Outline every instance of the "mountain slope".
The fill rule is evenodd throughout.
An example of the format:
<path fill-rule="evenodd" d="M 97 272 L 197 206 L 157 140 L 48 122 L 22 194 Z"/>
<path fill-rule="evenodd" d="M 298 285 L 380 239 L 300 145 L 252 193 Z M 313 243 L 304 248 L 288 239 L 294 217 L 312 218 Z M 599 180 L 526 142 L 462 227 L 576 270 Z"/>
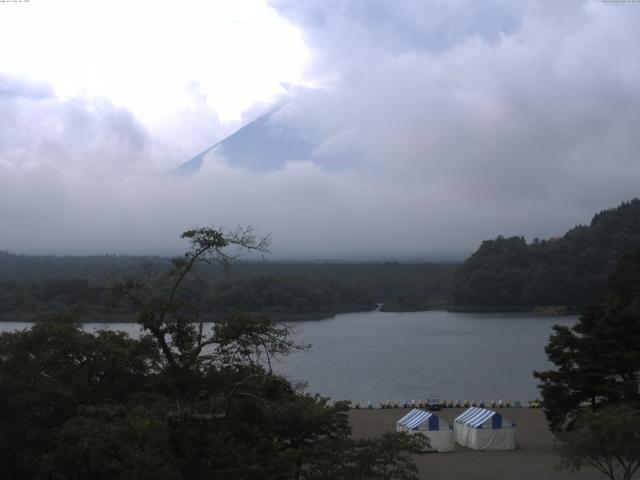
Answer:
<path fill-rule="evenodd" d="M 246 168 L 255 171 L 272 171 L 280 168 L 289 161 L 296 160 L 306 160 L 311 158 L 316 145 L 309 136 L 303 134 L 302 130 L 297 130 L 283 123 L 275 121 L 274 116 L 279 109 L 275 109 L 251 122 L 227 137 L 176 168 L 172 173 L 183 176 L 188 176 L 194 174 L 202 168 L 208 154 L 220 154 L 233 166 Z"/>
<path fill-rule="evenodd" d="M 605 300 L 607 295 L 608 279 L 623 256 L 640 248 L 640 200 L 634 199 L 615 208 L 602 211 L 594 216 L 589 226 L 577 226 L 558 239 L 538 241 L 528 244 L 523 237 L 499 238 L 482 242 L 481 246 L 461 265 L 456 274 L 453 287 L 453 301 L 456 308 L 471 307 L 486 308 L 509 307 L 529 307 L 561 305 L 574 309 L 592 303 L 598 303 Z"/>

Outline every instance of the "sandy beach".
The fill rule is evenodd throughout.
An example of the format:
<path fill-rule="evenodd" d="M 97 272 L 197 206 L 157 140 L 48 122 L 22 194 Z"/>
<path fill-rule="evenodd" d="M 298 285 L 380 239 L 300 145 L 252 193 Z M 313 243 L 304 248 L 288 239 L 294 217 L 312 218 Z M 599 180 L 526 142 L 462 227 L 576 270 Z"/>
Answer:
<path fill-rule="evenodd" d="M 514 480 L 574 480 L 578 479 L 593 480 L 606 478 L 597 470 L 590 468 L 574 473 L 564 471 L 558 472 L 555 468 L 560 458 L 552 435 L 549 430 L 542 410 L 525 408 L 506 408 L 497 410 L 517 425 L 517 437 L 518 449 L 510 451 L 473 451 L 456 445 L 456 451 L 447 453 L 428 453 L 415 456 L 420 472 L 420 478 L 432 480 L 495 480 L 499 479 Z M 410 410 L 408 409 L 362 409 L 350 411 L 350 419 L 354 436 L 359 438 L 377 436 L 387 431 L 395 431 L 395 422 Z M 443 419 L 451 423 L 464 409 L 443 409 L 436 413 Z"/>

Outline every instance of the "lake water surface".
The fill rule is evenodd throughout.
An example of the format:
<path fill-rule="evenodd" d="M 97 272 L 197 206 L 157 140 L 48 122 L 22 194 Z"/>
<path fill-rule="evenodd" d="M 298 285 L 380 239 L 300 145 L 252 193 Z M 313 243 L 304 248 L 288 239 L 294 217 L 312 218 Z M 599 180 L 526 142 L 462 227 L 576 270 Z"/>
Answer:
<path fill-rule="evenodd" d="M 410 313 L 371 312 L 344 314 L 328 319 L 294 324 L 298 343 L 313 345 L 309 351 L 295 353 L 278 361 L 273 367 L 295 382 L 308 381 L 308 390 L 337 400 L 347 399 L 364 403 L 391 400 L 402 402 L 433 397 L 444 399 L 496 400 L 503 399 L 527 401 L 540 396 L 531 372 L 550 368 L 544 350 L 553 324 L 572 325 L 576 317 L 547 317 L 522 314 L 477 314 L 431 311 Z M 125 330 L 134 335 L 139 332 L 138 324 L 112 324 L 110 328 Z M 24 323 L 0 323 L 0 331 L 14 330 L 27 327 Z M 88 330 L 100 328 L 104 324 L 85 324 Z"/>

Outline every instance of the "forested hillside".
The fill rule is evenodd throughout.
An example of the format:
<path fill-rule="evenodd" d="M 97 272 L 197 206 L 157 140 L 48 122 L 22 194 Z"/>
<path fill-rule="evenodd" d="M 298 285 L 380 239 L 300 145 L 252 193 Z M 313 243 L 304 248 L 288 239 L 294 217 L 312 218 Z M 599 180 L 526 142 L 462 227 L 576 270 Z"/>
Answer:
<path fill-rule="evenodd" d="M 191 301 L 206 315 L 216 316 L 237 311 L 265 312 L 275 319 L 302 319 L 323 318 L 338 313 L 375 309 L 375 303 L 389 303 L 387 309 L 404 311 L 443 305 L 449 300 L 450 284 L 456 265 L 433 263 L 382 263 L 247 262 L 234 265 L 229 274 L 214 266 L 203 265 L 198 280 L 188 284 Z M 138 275 L 144 265 L 152 263 L 160 270 L 169 266 L 169 258 L 113 256 L 26 256 L 0 252 L 0 320 L 33 320 L 55 311 L 72 311 L 85 321 L 106 319 L 110 321 L 127 320 L 130 313 L 127 309 L 112 302 L 109 286 L 114 279 Z"/>
<path fill-rule="evenodd" d="M 246 280 L 222 283 L 204 299 L 205 311 L 222 313 L 239 312 L 267 312 L 273 317 L 286 319 L 289 313 L 300 317 L 321 318 L 331 316 L 339 312 L 361 311 L 372 310 L 376 308 L 373 296 L 365 288 L 357 286 L 318 281 L 296 277 L 283 277 L 263 276 Z"/>
<path fill-rule="evenodd" d="M 523 237 L 504 238 L 500 236 L 494 240 L 484 241 L 475 253 L 459 267 L 453 283 L 453 300 L 455 308 L 523 308 L 561 306 L 571 309 L 576 309 L 588 304 L 604 302 L 607 298 L 608 278 L 622 257 L 640 247 L 640 200 L 635 199 L 616 208 L 602 211 L 594 216 L 589 226 L 577 226 L 560 238 L 527 243 Z"/>

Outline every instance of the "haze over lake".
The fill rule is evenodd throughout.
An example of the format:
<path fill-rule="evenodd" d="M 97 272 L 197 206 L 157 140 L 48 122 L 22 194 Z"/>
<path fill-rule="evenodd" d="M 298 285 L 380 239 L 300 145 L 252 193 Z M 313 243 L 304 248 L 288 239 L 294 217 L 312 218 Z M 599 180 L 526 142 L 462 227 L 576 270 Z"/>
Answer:
<path fill-rule="evenodd" d="M 430 311 L 409 313 L 364 312 L 338 315 L 330 319 L 295 323 L 296 340 L 301 344 L 312 344 L 311 350 L 292 354 L 276 363 L 273 367 L 294 382 L 308 381 L 308 390 L 337 400 L 346 399 L 361 402 L 420 400 L 425 398 L 495 400 L 499 399 L 528 401 L 539 396 L 532 371 L 547 369 L 549 365 L 544 350 L 553 324 L 572 325 L 576 317 L 548 317 L 525 314 L 488 314 Z M 122 329 L 135 336 L 139 331 L 138 324 L 113 324 L 111 328 Z M 0 332 L 26 327 L 25 323 L 0 323 Z M 84 324 L 89 331 L 99 328 L 104 324 Z"/>

